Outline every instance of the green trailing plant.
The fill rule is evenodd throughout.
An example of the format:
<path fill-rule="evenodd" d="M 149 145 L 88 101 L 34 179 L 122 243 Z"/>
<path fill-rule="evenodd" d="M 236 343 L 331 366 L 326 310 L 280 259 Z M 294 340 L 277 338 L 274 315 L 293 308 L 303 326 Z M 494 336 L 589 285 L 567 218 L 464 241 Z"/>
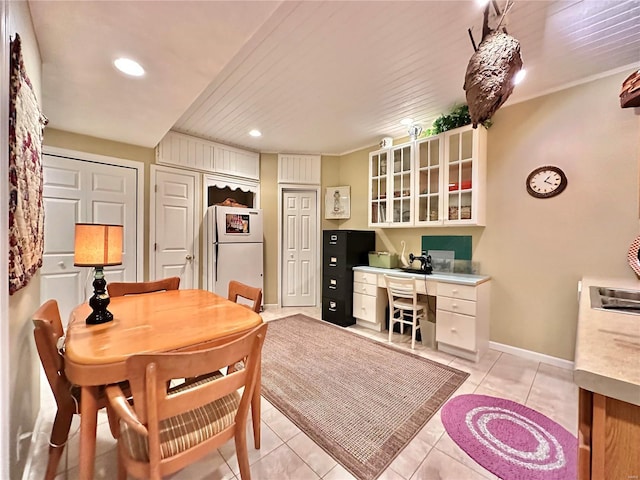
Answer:
<path fill-rule="evenodd" d="M 462 105 L 457 105 L 447 114 L 443 114 L 435 119 L 430 129 L 426 129 L 421 136 L 433 136 L 452 129 L 471 124 L 471 118 L 469 112 L 468 104 L 460 104 Z M 490 128 L 492 124 L 491 120 L 487 120 L 481 124 L 486 128 Z"/>

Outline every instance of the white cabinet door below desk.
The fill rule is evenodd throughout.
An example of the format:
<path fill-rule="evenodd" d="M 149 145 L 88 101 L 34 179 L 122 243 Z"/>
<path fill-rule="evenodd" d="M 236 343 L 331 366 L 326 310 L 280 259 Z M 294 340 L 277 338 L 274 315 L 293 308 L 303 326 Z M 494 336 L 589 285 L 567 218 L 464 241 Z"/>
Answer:
<path fill-rule="evenodd" d="M 436 306 L 436 338 L 439 350 L 477 362 L 489 347 L 489 281 L 474 286 L 468 285 L 460 285 L 442 282 L 438 284 Z"/>

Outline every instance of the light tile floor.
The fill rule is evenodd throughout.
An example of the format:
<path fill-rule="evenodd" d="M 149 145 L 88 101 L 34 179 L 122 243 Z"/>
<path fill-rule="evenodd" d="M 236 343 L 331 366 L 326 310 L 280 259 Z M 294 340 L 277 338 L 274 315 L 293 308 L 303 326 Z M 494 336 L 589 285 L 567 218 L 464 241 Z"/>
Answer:
<path fill-rule="evenodd" d="M 454 395 L 477 393 L 507 398 L 522 403 L 543 413 L 577 435 L 577 388 L 573 382 L 571 371 L 491 350 L 476 364 L 424 347 L 418 343 L 414 352 L 432 360 L 469 372 L 470 376 Z M 347 480 L 355 478 L 263 398 L 262 403 L 262 447 L 256 451 L 249 443 L 249 450 L 252 476 L 253 480 Z M 466 455 L 446 434 L 438 411 L 380 477 L 380 480 L 464 479 L 468 480 L 497 478 Z M 171 480 L 231 480 L 240 479 L 234 444 L 230 442 L 197 463 L 171 476 Z M 51 397 L 51 404 L 43 405 L 41 413 L 42 418 L 31 449 L 29 479 L 42 479 L 46 466 L 48 437 L 56 407 Z M 105 413 L 100 411 L 97 442 L 95 478 L 104 479 L 116 478 L 116 463 L 115 440 L 111 437 Z M 66 452 L 61 461 L 56 480 L 77 478 L 79 420 L 75 418 Z M 261 316 L 267 321 L 298 313 L 321 319 L 320 308 L 267 308 Z M 379 333 L 355 326 L 351 330 L 376 340 L 387 341 L 387 332 Z M 395 334 L 393 343 L 410 351 L 410 337 Z M 247 436 L 251 443 L 252 434 Z"/>

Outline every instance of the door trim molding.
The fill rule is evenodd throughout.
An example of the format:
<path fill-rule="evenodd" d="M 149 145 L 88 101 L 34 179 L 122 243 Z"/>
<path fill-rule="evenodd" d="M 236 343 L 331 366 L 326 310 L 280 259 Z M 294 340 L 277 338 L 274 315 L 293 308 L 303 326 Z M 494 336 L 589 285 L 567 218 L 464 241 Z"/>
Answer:
<path fill-rule="evenodd" d="M 60 157 L 92 163 L 97 163 L 120 167 L 130 168 L 136 170 L 136 196 L 137 200 L 136 211 L 136 227 L 137 231 L 136 240 L 136 281 L 144 281 L 144 189 L 145 165 L 143 162 L 114 157 L 95 154 L 43 145 L 43 154 L 53 156 Z"/>
<path fill-rule="evenodd" d="M 282 282 L 283 278 L 282 269 L 282 262 L 283 258 L 282 251 L 283 217 L 282 213 L 284 193 L 288 191 L 312 191 L 316 193 L 316 262 L 315 277 L 320 280 L 321 254 L 321 201 L 320 197 L 321 185 L 297 184 L 278 184 L 278 250 L 277 289 L 278 293 L 277 297 L 278 307 L 282 307 Z M 316 307 L 320 302 L 320 297 L 322 282 L 317 280 L 316 284 L 315 301 Z"/>
<path fill-rule="evenodd" d="M 155 264 L 156 256 L 154 247 L 156 235 L 156 211 L 155 207 L 156 203 L 156 173 L 160 171 L 179 175 L 192 176 L 194 179 L 194 200 L 193 207 L 194 223 L 193 268 L 193 276 L 192 280 L 194 287 L 205 288 L 200 286 L 200 281 L 201 277 L 200 270 L 200 242 L 201 236 L 199 233 L 202 228 L 207 228 L 202 224 L 203 213 L 201 212 L 202 204 L 201 195 L 202 197 L 202 174 L 198 172 L 191 170 L 169 167 L 162 165 L 151 164 L 150 168 L 149 199 L 149 279 L 156 279 Z"/>

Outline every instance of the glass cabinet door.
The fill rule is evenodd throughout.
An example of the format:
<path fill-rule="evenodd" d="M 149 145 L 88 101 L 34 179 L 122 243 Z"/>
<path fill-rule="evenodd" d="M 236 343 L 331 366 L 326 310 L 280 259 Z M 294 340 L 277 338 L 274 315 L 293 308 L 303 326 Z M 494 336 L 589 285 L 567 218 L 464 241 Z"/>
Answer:
<path fill-rule="evenodd" d="M 371 197 L 370 216 L 372 224 L 382 224 L 387 222 L 387 173 L 388 155 L 387 151 L 375 153 L 370 156 L 371 167 L 370 188 Z"/>
<path fill-rule="evenodd" d="M 415 223 L 421 223 L 440 222 L 442 219 L 442 202 L 440 201 L 441 187 L 441 180 L 442 176 L 440 162 L 441 155 L 440 150 L 441 141 L 440 137 L 436 136 L 419 141 L 416 146 L 416 174 L 417 178 L 416 187 L 417 209 Z"/>
<path fill-rule="evenodd" d="M 445 214 L 445 219 L 450 221 L 465 220 L 469 220 L 473 219 L 472 204 L 473 186 L 472 182 L 474 165 L 473 158 L 473 130 L 469 129 L 460 132 L 451 133 L 447 138 L 448 146 L 446 160 L 448 171 L 448 208 Z"/>
<path fill-rule="evenodd" d="M 394 224 L 412 224 L 412 187 L 411 182 L 412 178 L 411 173 L 412 168 L 411 145 L 399 146 L 391 150 L 392 159 L 393 163 L 391 180 L 392 190 L 392 217 L 391 222 Z"/>

